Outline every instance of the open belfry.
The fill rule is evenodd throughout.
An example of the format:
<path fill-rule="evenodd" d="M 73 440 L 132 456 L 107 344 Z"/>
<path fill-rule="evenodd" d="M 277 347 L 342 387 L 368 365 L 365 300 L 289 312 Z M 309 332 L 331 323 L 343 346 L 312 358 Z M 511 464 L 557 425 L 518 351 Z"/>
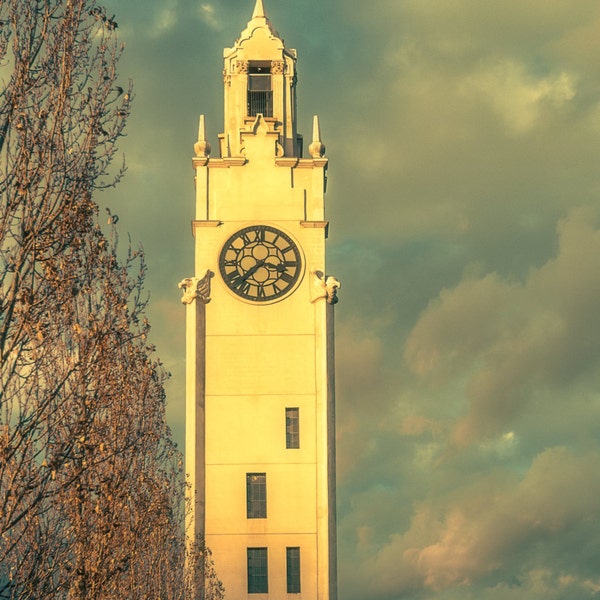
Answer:
<path fill-rule="evenodd" d="M 187 521 L 188 534 L 202 537 L 210 549 L 228 599 L 267 597 L 277 600 L 296 595 L 308 600 L 333 600 L 337 599 L 335 481 L 334 314 L 339 281 L 325 274 L 325 244 L 328 228 L 324 208 L 327 160 L 320 136 L 318 117 L 314 117 L 312 139 L 303 158 L 303 140 L 297 129 L 296 92 L 296 50 L 288 49 L 266 15 L 262 0 L 257 0 L 252 17 L 233 46 L 224 50 L 224 133 L 219 135 L 218 157 L 212 157 L 202 115 L 194 159 L 196 203 L 193 233 L 195 241 L 195 275 L 180 282 L 187 313 L 186 464 L 192 508 Z"/>

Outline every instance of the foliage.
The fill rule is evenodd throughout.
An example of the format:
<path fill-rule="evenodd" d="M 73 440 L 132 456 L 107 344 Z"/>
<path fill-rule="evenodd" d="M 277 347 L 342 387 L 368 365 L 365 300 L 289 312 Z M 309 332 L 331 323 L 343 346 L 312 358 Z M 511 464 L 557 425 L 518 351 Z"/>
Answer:
<path fill-rule="evenodd" d="M 125 168 L 110 171 L 131 105 L 132 89 L 118 86 L 116 64 L 123 49 L 116 37 L 117 23 L 91 0 L 2 0 L 0 7 L 0 598 L 92 600 L 159 598 L 167 600 L 184 598 L 186 544 L 182 524 L 183 488 L 180 457 L 171 440 L 164 413 L 164 370 L 149 342 L 143 286 L 145 267 L 143 252 L 130 250 L 123 260 L 117 255 L 116 218 L 109 213 L 109 234 L 102 231 L 93 192 L 118 182 Z M 209 555 L 201 549 L 193 554 L 203 560 Z M 218 584 L 214 598 L 221 598 Z"/>

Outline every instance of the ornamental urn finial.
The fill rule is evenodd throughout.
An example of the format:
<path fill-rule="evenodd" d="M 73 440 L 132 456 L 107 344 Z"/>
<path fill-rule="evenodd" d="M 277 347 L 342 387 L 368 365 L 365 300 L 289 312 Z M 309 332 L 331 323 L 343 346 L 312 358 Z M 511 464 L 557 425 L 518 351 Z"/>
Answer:
<path fill-rule="evenodd" d="M 309 154 L 314 158 L 322 158 L 324 155 L 326 150 L 325 145 L 321 142 L 320 135 L 320 130 L 319 119 L 316 114 L 313 119 L 313 139 L 312 143 L 308 147 Z"/>
<path fill-rule="evenodd" d="M 211 148 L 210 143 L 206 141 L 206 135 L 205 128 L 204 115 L 200 115 L 198 135 L 198 140 L 194 145 L 194 149 L 197 157 L 202 157 L 204 158 L 210 156 Z"/>

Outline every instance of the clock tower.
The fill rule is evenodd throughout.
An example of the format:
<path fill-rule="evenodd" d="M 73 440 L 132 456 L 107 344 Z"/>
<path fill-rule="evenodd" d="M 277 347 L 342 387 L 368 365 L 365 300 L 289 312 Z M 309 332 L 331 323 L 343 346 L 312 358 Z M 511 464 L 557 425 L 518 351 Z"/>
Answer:
<path fill-rule="evenodd" d="M 217 157 L 213 157 L 201 115 L 194 159 L 196 206 L 192 229 L 195 242 L 195 276 L 180 282 L 187 313 L 186 370 L 186 468 L 190 483 L 191 512 L 188 517 L 188 534 L 202 537 L 213 554 L 217 573 L 230 599 L 269 597 L 276 600 L 299 594 L 307 600 L 336 600 L 335 431 L 333 309 L 340 283 L 325 274 L 325 243 L 328 227 L 324 212 L 327 160 L 320 136 L 318 117 L 314 117 L 311 143 L 304 159 L 302 137 L 297 130 L 296 95 L 296 50 L 288 49 L 268 18 L 261 0 L 257 0 L 252 17 L 233 46 L 224 50 L 224 132 L 219 136 Z"/>

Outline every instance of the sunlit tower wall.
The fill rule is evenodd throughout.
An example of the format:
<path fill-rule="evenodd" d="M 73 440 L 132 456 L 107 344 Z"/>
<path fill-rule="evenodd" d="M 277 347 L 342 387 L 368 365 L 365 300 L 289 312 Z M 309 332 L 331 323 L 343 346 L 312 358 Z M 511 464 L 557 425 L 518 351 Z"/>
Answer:
<path fill-rule="evenodd" d="M 219 135 L 219 157 L 212 157 L 202 116 L 192 164 L 195 170 L 196 208 L 192 227 L 195 243 L 195 275 L 181 282 L 187 312 L 186 463 L 192 509 L 187 522 L 188 533 L 201 536 L 212 550 L 217 572 L 230 599 L 267 597 L 278 600 L 297 594 L 308 600 L 336 600 L 335 418 L 333 317 L 339 283 L 325 272 L 325 244 L 328 230 L 324 201 L 328 160 L 320 136 L 318 117 L 314 117 L 312 139 L 304 159 L 302 138 L 297 131 L 296 94 L 296 50 L 288 49 L 268 18 L 261 0 L 257 0 L 252 17 L 233 47 L 224 50 L 224 132 Z"/>

